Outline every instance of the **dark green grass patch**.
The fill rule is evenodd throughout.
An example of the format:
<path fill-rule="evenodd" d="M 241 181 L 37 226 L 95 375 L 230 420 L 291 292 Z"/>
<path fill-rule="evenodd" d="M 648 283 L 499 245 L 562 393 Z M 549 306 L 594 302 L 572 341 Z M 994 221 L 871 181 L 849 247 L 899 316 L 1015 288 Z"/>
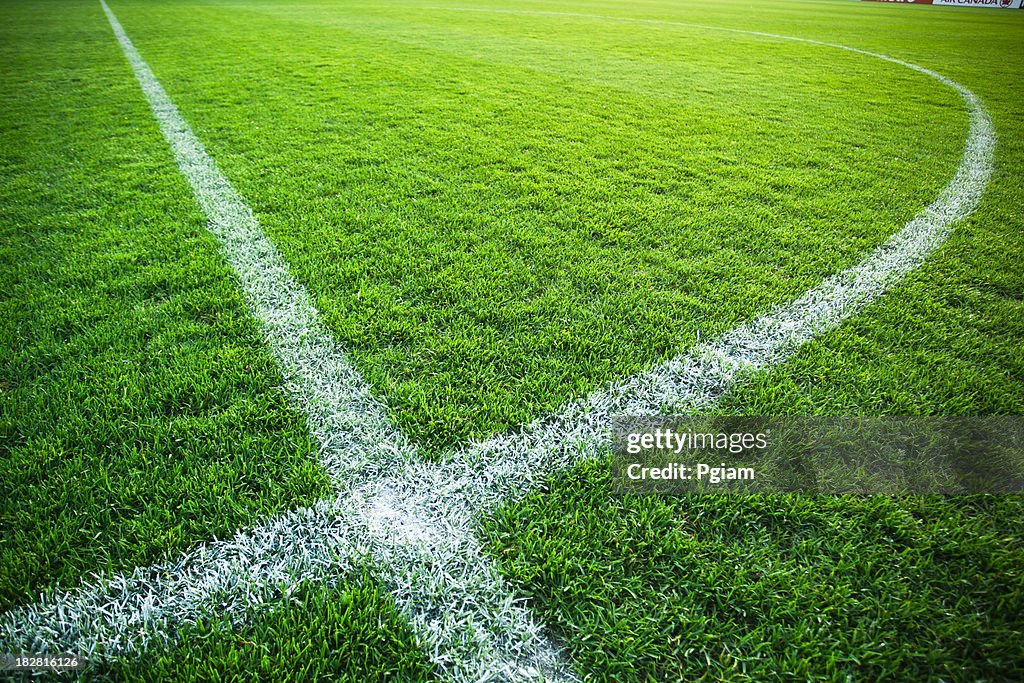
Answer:
<path fill-rule="evenodd" d="M 801 292 L 879 243 L 934 198 L 955 170 L 965 133 L 966 115 L 956 94 L 928 77 L 890 63 L 819 46 L 689 28 L 570 17 L 444 12 L 397 4 L 354 7 L 344 3 L 234 2 L 151 4 L 120 2 L 114 8 L 165 86 L 315 297 L 329 324 L 388 402 L 396 422 L 430 452 L 512 427 L 617 377 L 639 371 Z"/>
<path fill-rule="evenodd" d="M 55 581 L 71 587 L 86 573 L 130 569 L 200 541 L 229 534 L 267 514 L 309 502 L 330 492 L 302 419 L 286 408 L 274 365 L 169 154 L 103 16 L 92 3 L 20 4 L 0 8 L 0 196 L 0 465 L 0 609 L 33 597 Z"/>
<path fill-rule="evenodd" d="M 604 466 L 591 465 L 557 479 L 548 490 L 508 506 L 484 526 L 489 551 L 567 649 L 580 671 L 595 681 L 694 680 L 770 681 L 775 680 L 1018 680 L 1024 673 L 1024 503 L 1019 497 L 933 498 L 898 499 L 791 496 L 616 497 Z"/>
<path fill-rule="evenodd" d="M 328 590 L 316 585 L 304 585 L 290 598 L 264 617 L 239 628 L 221 620 L 196 625 L 183 633 L 182 644 L 167 652 L 153 652 L 138 660 L 127 660 L 95 673 L 96 680 L 132 681 L 231 682 L 263 681 L 270 683 L 329 681 L 358 683 L 380 681 L 433 681 L 432 668 L 425 660 L 413 634 L 396 613 L 392 601 L 369 581 L 359 586 L 345 586 Z"/>

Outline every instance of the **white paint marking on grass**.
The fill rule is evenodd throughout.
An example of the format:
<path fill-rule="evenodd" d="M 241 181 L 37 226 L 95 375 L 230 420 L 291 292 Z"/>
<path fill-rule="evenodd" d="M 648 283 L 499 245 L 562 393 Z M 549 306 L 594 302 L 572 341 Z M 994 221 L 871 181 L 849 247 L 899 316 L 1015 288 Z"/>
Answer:
<path fill-rule="evenodd" d="M 466 515 L 460 525 L 431 514 L 412 515 L 393 498 L 405 481 L 382 478 L 414 459 L 415 450 L 389 422 L 384 409 L 323 326 L 306 290 L 294 278 L 244 201 L 221 174 L 104 1 L 99 1 L 182 171 L 187 178 L 226 259 L 240 279 L 246 299 L 263 328 L 293 404 L 305 414 L 311 431 L 321 445 L 321 462 L 339 491 L 339 499 L 277 518 L 230 541 L 206 544 L 175 562 L 102 579 L 96 587 L 77 592 L 72 605 L 60 591 L 3 623 L 0 642 L 30 641 L 29 651 L 49 651 L 58 640 L 85 654 L 98 657 L 141 651 L 151 639 L 166 640 L 182 625 L 223 614 L 236 621 L 247 618 L 303 581 L 333 582 L 370 558 L 372 571 L 389 587 L 442 672 L 459 680 L 478 680 L 495 675 L 528 679 L 535 670 L 553 679 L 572 679 L 527 609 L 517 601 L 477 546 Z M 364 501 L 363 508 L 353 507 L 352 501 Z"/>
<path fill-rule="evenodd" d="M 422 641 L 422 649 L 446 679 L 458 681 L 527 680 L 576 681 L 523 602 L 515 598 L 494 565 L 483 555 L 474 532 L 476 520 L 467 497 L 446 494 L 452 485 L 440 469 L 425 467 L 419 480 L 404 473 L 363 484 L 345 496 L 268 520 L 227 540 L 204 544 L 171 561 L 104 578 L 77 591 L 50 591 L 37 604 L 7 612 L 0 621 L 0 647 L 29 652 L 74 651 L 93 664 L 109 658 L 138 654 L 153 646 L 172 643 L 198 621 L 225 618 L 237 626 L 253 620 L 312 584 L 327 587 L 363 577 L 365 571 L 393 595 L 396 606 Z"/>
<path fill-rule="evenodd" d="M 104 0 L 99 0 L 160 127 L 207 218 L 209 229 L 220 243 L 221 252 L 238 277 L 250 308 L 261 324 L 294 405 L 305 414 L 310 429 L 321 445 L 321 463 L 337 486 L 355 477 L 391 469 L 415 452 L 402 434 L 389 423 L 385 406 L 374 397 L 345 354 L 324 327 L 306 289 L 294 279 L 273 244 L 265 236 L 248 206 L 218 169 L 132 43 Z"/>
<path fill-rule="evenodd" d="M 490 482 L 480 488 L 479 504 L 486 509 L 517 495 L 554 473 L 594 455 L 600 446 L 607 443 L 610 418 L 616 415 L 644 415 L 666 410 L 701 411 L 731 389 L 740 379 L 785 361 L 809 340 L 859 312 L 907 276 L 947 239 L 955 222 L 968 216 L 978 206 L 992 173 L 996 135 L 989 116 L 979 98 L 962 85 L 930 69 L 889 56 L 837 44 L 770 33 L 657 20 L 562 12 L 435 7 L 434 10 L 576 17 L 713 30 L 812 44 L 848 51 L 894 63 L 929 76 L 955 90 L 966 105 L 970 126 L 964 152 L 955 174 L 936 200 L 860 263 L 829 278 L 794 301 L 778 308 L 650 371 L 616 383 L 577 402 L 571 402 L 552 415 L 535 421 L 515 435 L 500 435 L 462 450 L 449 464 L 467 477 Z"/>
<path fill-rule="evenodd" d="M 512 434 L 501 435 L 458 451 L 441 466 L 399 456 L 394 473 L 363 478 L 336 499 L 272 519 L 229 540 L 200 545 L 175 561 L 103 579 L 74 591 L 51 590 L 39 603 L 7 612 L 0 621 L 0 651 L 77 651 L 102 657 L 137 652 L 153 641 L 169 641 L 196 619 L 224 615 L 239 623 L 251 618 L 307 581 L 332 585 L 364 568 L 387 586 L 443 675 L 455 680 L 574 679 L 523 604 L 514 600 L 496 568 L 484 557 L 474 532 L 480 516 L 502 502 L 524 495 L 553 473 L 596 455 L 608 441 L 609 418 L 616 414 L 647 414 L 666 409 L 697 410 L 708 407 L 740 380 L 787 360 L 807 341 L 857 313 L 908 274 L 946 239 L 953 223 L 975 209 L 991 174 L 995 135 L 989 117 L 976 97 L 958 84 L 921 66 L 843 46 L 829 45 L 904 65 L 933 77 L 955 89 L 967 103 L 971 129 L 957 174 L 935 202 L 859 264 L 830 278 L 800 298 L 644 374 L 618 382 Z M 354 430 L 365 438 L 379 432 L 387 453 L 409 454 L 407 443 L 387 424 L 379 403 L 369 402 L 370 421 L 355 413 L 345 420 L 323 420 L 323 437 L 344 461 L 335 471 L 351 471 L 349 451 L 374 446 L 330 430 Z M 287 277 L 290 307 L 303 309 L 297 322 L 324 335 L 301 287 Z M 326 336 L 326 347 L 336 352 L 344 371 L 327 368 L 346 380 L 340 385 L 368 398 L 363 383 Z M 274 253 L 270 260 L 243 260 L 243 267 L 286 270 L 267 240 L 258 234 L 259 254 Z M 241 217 L 250 235 L 259 231 L 246 206 L 230 191 L 232 203 L 225 215 Z M 821 44 L 816 41 L 731 29 L 722 30 Z M 104 4 L 122 45 L 131 45 Z M 134 66 L 145 65 L 134 49 L 125 48 Z M 196 140 L 189 149 L 201 161 L 207 158 Z M 229 186 L 216 170 L 213 188 Z M 146 68 L 150 82 L 165 101 L 167 97 Z M 274 291 L 257 290 L 275 301 Z"/>

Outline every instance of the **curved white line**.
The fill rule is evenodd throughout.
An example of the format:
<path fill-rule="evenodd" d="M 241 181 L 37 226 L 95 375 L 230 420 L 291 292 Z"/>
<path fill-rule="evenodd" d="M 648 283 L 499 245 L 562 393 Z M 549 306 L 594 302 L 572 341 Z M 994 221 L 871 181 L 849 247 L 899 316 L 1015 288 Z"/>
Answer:
<path fill-rule="evenodd" d="M 365 384 L 322 328 L 307 292 L 291 277 L 243 202 L 217 170 L 104 4 L 110 21 L 156 114 L 226 253 L 240 277 L 293 395 L 326 452 L 325 465 L 343 490 L 338 498 L 274 518 L 225 540 L 203 544 L 170 562 L 102 578 L 73 591 L 52 590 L 37 603 L 8 611 L 0 621 L 0 650 L 35 652 L 77 651 L 97 658 L 141 651 L 151 643 L 171 640 L 182 627 L 210 614 L 224 614 L 237 621 L 251 618 L 304 580 L 333 584 L 358 566 L 369 566 L 423 639 L 426 652 L 444 675 L 455 680 L 525 679 L 541 676 L 560 681 L 574 678 L 526 607 L 514 599 L 497 569 L 482 552 L 474 535 L 478 517 L 502 502 L 524 495 L 553 473 L 595 455 L 607 441 L 608 420 L 611 415 L 652 413 L 667 408 L 699 410 L 710 405 L 743 378 L 787 360 L 805 342 L 857 313 L 912 271 L 947 238 L 953 223 L 974 211 L 991 175 L 996 134 L 979 98 L 961 85 L 928 69 L 883 55 L 829 43 L 765 33 L 653 20 L 581 15 L 598 19 L 696 27 L 818 44 L 879 58 L 927 74 L 959 92 L 970 115 L 970 132 L 957 174 L 934 202 L 859 264 L 830 278 L 800 298 L 648 372 L 615 383 L 521 429 L 462 448 L 440 466 L 411 459 L 409 443 L 383 417 L 383 407 L 369 399 Z M 368 470 L 379 473 L 345 488 L 343 475 Z M 314 361 L 324 351 L 330 358 L 320 370 Z M 320 350 L 309 351 L 310 335 L 319 339 Z"/>

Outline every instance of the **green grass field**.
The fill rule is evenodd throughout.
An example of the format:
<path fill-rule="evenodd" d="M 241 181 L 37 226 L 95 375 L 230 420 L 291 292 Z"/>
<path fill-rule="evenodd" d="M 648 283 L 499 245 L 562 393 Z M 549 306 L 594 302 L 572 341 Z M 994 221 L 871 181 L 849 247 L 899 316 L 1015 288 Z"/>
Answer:
<path fill-rule="evenodd" d="M 110 1 L 110 7 L 206 149 L 245 201 L 398 427 L 434 462 L 471 442 L 515 429 L 619 378 L 642 372 L 803 293 L 830 274 L 855 264 L 931 202 L 957 171 L 969 122 L 956 92 L 904 66 L 824 46 L 702 28 L 708 26 L 797 36 L 882 53 L 937 71 L 979 95 L 998 134 L 994 174 L 979 207 L 921 269 L 859 316 L 811 342 L 781 367 L 756 375 L 712 408 L 739 415 L 1024 415 L 1024 126 L 1024 13 L 821 0 L 456 3 L 459 7 L 508 11 L 452 11 L 426 1 L 353 3 L 342 0 Z M 99 574 L 129 571 L 331 495 L 332 485 L 317 463 L 318 446 L 284 392 L 279 372 L 96 0 L 39 0 L 0 6 L 0 611 L 31 602 L 53 587 L 74 588 Z M 881 498 L 616 496 L 599 462 L 572 470 L 482 521 L 484 548 L 585 680 L 1015 680 L 1024 676 L 1024 497 Z M 355 574 L 327 590 L 309 584 L 251 624 L 198 623 L 171 646 L 97 665 L 82 676 L 118 680 L 421 680 L 436 675 L 430 656 L 384 589 Z"/>

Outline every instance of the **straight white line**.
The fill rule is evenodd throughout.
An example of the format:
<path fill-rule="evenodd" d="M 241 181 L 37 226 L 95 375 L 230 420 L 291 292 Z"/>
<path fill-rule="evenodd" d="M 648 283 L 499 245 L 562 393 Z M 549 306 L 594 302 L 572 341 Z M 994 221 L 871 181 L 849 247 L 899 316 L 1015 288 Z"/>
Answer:
<path fill-rule="evenodd" d="M 343 379 L 336 403 L 355 413 L 344 420 L 313 418 L 338 459 L 331 472 L 359 471 L 346 460 L 360 451 L 362 459 L 393 457 L 394 472 L 369 467 L 377 476 L 363 476 L 335 499 L 272 519 L 229 540 L 204 544 L 173 561 L 104 578 L 72 592 L 53 590 L 38 603 L 9 611 L 0 620 L 0 651 L 76 651 L 104 657 L 140 651 L 154 641 L 168 641 L 199 617 L 224 614 L 237 621 L 249 619 L 305 581 L 333 584 L 363 566 L 389 589 L 443 675 L 455 680 L 574 679 L 525 606 L 514 599 L 495 567 L 482 553 L 474 532 L 480 516 L 495 506 L 531 491 L 549 475 L 596 455 L 607 443 L 610 416 L 706 408 L 742 379 L 785 361 L 810 339 L 854 315 L 906 276 L 946 239 L 953 223 L 974 211 L 991 175 L 995 135 L 985 108 L 969 90 L 932 71 L 881 55 L 830 45 L 904 65 L 950 85 L 964 98 L 970 118 L 970 134 L 954 179 L 929 207 L 858 265 L 832 277 L 802 297 L 646 373 L 618 382 L 520 430 L 465 447 L 440 465 L 416 461 L 408 444 L 387 423 L 382 405 L 367 398 L 371 418 L 364 418 L 346 392 L 369 397 L 364 384 L 317 322 L 306 293 L 290 278 L 255 287 L 256 293 L 277 301 L 274 287 L 284 280 L 290 308 L 304 310 L 281 330 L 315 329 L 342 369 L 327 368 Z M 228 238 L 259 243 L 258 256 L 240 260 L 250 271 L 268 267 L 288 275 L 244 204 L 215 170 L 203 205 L 213 201 L 214 209 L 243 222 L 251 238 Z M 160 99 L 167 99 L 136 51 L 124 48 L 138 74 L 140 64 Z M 208 159 L 189 131 L 189 158 Z M 104 4 L 122 46 L 131 44 Z M 386 445 L 383 456 L 367 441 L 377 437 Z M 226 186 L 230 209 L 217 209 Z M 292 369 L 292 383 L 301 383 L 306 375 Z M 311 379 L 315 386 L 332 386 L 317 375 Z M 292 386 L 298 396 L 319 392 Z M 178 131 L 188 129 L 175 110 Z M 787 37 L 725 29 L 775 38 Z M 317 374 L 300 362 L 300 371 Z M 198 175 L 209 180 L 208 168 Z"/>
<path fill-rule="evenodd" d="M 389 423 L 385 406 L 371 394 L 370 389 L 320 321 L 320 317 L 304 287 L 294 279 L 276 249 L 263 232 L 248 206 L 219 170 L 133 44 L 104 0 L 99 0 L 160 127 L 207 218 L 209 231 L 218 239 L 223 256 L 236 273 L 253 314 L 258 319 L 281 373 L 291 401 L 306 417 L 310 430 L 321 445 L 321 463 L 336 485 L 381 471 L 390 471 L 414 455 L 414 447 Z"/>

